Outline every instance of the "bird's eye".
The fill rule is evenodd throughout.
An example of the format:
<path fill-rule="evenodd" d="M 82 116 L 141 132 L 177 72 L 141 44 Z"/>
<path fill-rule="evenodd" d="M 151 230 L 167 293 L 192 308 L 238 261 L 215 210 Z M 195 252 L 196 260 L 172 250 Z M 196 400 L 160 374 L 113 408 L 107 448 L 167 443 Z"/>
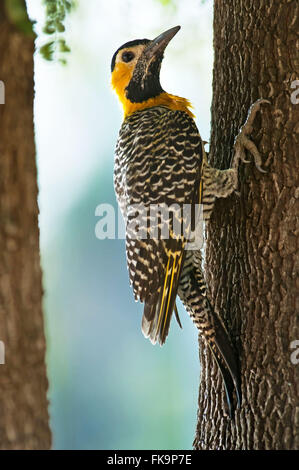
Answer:
<path fill-rule="evenodd" d="M 125 62 L 130 62 L 135 56 L 135 54 L 133 52 L 129 51 L 122 53 L 122 60 Z"/>

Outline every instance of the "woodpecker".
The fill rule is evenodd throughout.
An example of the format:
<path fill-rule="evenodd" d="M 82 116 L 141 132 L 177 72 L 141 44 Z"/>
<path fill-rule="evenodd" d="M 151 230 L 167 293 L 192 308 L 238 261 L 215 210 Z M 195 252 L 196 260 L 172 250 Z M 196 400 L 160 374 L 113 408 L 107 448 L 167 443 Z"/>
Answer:
<path fill-rule="evenodd" d="M 153 343 L 163 344 L 167 337 L 173 311 L 180 326 L 175 297 L 179 296 L 203 339 L 210 348 L 222 375 L 227 399 L 229 416 L 233 416 L 235 391 L 238 407 L 241 402 L 240 373 L 235 351 L 221 316 L 214 310 L 209 298 L 203 272 L 200 248 L 187 249 L 187 242 L 194 232 L 198 222 L 195 206 L 202 203 L 204 217 L 207 224 L 216 198 L 229 196 L 238 186 L 238 168 L 240 161 L 245 161 L 245 148 L 252 153 L 256 166 L 261 170 L 261 158 L 254 144 L 249 138 L 254 117 L 264 99 L 255 103 L 235 142 L 235 152 L 231 168 L 227 170 L 218 170 L 209 165 L 203 142 L 197 129 L 189 100 L 165 92 L 160 83 L 160 70 L 166 46 L 179 30 L 178 26 L 168 30 L 152 40 L 140 39 L 127 42 L 116 50 L 111 61 L 111 83 L 123 107 L 124 116 L 115 150 L 114 185 L 116 195 L 126 226 L 126 253 L 129 276 L 135 298 L 144 304 L 142 323 L 143 334 Z M 155 218 L 150 209 L 157 206 L 174 208 Z M 191 207 L 191 217 L 186 219 L 182 207 Z M 136 218 L 144 233 L 136 235 Z M 176 222 L 181 227 L 185 224 L 185 230 L 174 230 Z M 162 237 L 162 231 L 168 226 L 168 236 Z"/>

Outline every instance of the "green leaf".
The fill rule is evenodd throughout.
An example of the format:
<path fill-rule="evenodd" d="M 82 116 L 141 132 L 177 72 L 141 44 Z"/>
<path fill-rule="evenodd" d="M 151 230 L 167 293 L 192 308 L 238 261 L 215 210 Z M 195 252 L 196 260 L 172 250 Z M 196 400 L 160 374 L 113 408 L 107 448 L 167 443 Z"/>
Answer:
<path fill-rule="evenodd" d="M 49 61 L 52 60 L 54 51 L 54 41 L 52 41 L 45 44 L 41 47 L 40 48 L 40 52 L 44 59 Z"/>
<path fill-rule="evenodd" d="M 55 31 L 55 27 L 50 23 L 46 23 L 46 24 L 43 29 L 43 32 L 46 34 L 53 34 Z"/>
<path fill-rule="evenodd" d="M 59 48 L 60 52 L 70 52 L 70 48 L 67 45 L 64 39 L 60 39 L 59 42 Z"/>
<path fill-rule="evenodd" d="M 59 32 L 63 32 L 65 31 L 65 27 L 60 21 L 56 21 L 55 23 L 56 29 Z"/>
<path fill-rule="evenodd" d="M 46 11 L 46 23 L 42 30 L 44 34 L 50 35 L 52 40 L 43 45 L 40 49 L 42 56 L 47 60 L 51 60 L 56 59 L 63 64 L 66 64 L 66 59 L 60 56 L 70 52 L 70 48 L 66 43 L 63 33 L 65 33 L 65 26 L 64 22 L 66 17 L 75 6 L 75 0 L 43 0 Z"/>

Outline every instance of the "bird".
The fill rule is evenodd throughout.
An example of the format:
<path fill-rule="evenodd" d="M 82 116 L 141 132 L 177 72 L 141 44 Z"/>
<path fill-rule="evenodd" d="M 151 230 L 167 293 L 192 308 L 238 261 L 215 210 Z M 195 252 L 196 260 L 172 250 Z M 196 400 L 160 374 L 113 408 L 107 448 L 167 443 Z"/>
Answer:
<path fill-rule="evenodd" d="M 260 99 L 253 106 L 245 123 L 235 141 L 235 151 L 231 167 L 226 170 L 219 170 L 210 166 L 189 100 L 166 92 L 160 84 L 160 71 L 166 47 L 181 28 L 176 26 L 151 39 L 138 39 L 127 42 L 117 49 L 111 60 L 111 84 L 123 108 L 124 116 L 115 148 L 114 177 L 114 187 L 117 200 L 125 222 L 126 232 L 126 255 L 129 278 L 136 301 L 143 303 L 142 332 L 154 344 L 165 344 L 173 314 L 181 327 L 175 298 L 179 297 L 197 328 L 201 337 L 210 349 L 222 376 L 226 395 L 229 417 L 233 416 L 235 396 L 239 408 L 241 404 L 241 386 L 239 361 L 228 331 L 220 314 L 214 309 L 209 297 L 202 264 L 201 248 L 191 243 L 200 224 L 197 208 L 201 206 L 204 220 L 208 225 L 216 198 L 229 196 L 238 187 L 238 168 L 241 161 L 246 162 L 245 153 L 246 148 L 253 156 L 256 166 L 261 169 L 261 157 L 253 142 L 249 138 L 254 117 L 264 100 Z M 185 207 L 189 208 L 190 218 L 184 212 Z"/>

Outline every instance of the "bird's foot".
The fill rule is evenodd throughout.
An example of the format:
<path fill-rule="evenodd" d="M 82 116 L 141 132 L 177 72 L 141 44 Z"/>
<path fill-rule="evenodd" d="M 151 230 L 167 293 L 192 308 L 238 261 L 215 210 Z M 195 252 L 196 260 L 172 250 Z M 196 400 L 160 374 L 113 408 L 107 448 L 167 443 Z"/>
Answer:
<path fill-rule="evenodd" d="M 266 174 L 266 171 L 261 167 L 262 163 L 261 156 L 255 144 L 249 137 L 253 129 L 253 124 L 256 114 L 260 109 L 261 105 L 264 103 L 270 104 L 270 101 L 263 99 L 259 99 L 250 107 L 246 121 L 240 130 L 235 140 L 234 149 L 234 155 L 232 163 L 232 168 L 237 169 L 241 160 L 243 163 L 250 163 L 246 158 L 245 150 L 249 151 L 253 156 L 255 165 L 258 170 Z"/>

